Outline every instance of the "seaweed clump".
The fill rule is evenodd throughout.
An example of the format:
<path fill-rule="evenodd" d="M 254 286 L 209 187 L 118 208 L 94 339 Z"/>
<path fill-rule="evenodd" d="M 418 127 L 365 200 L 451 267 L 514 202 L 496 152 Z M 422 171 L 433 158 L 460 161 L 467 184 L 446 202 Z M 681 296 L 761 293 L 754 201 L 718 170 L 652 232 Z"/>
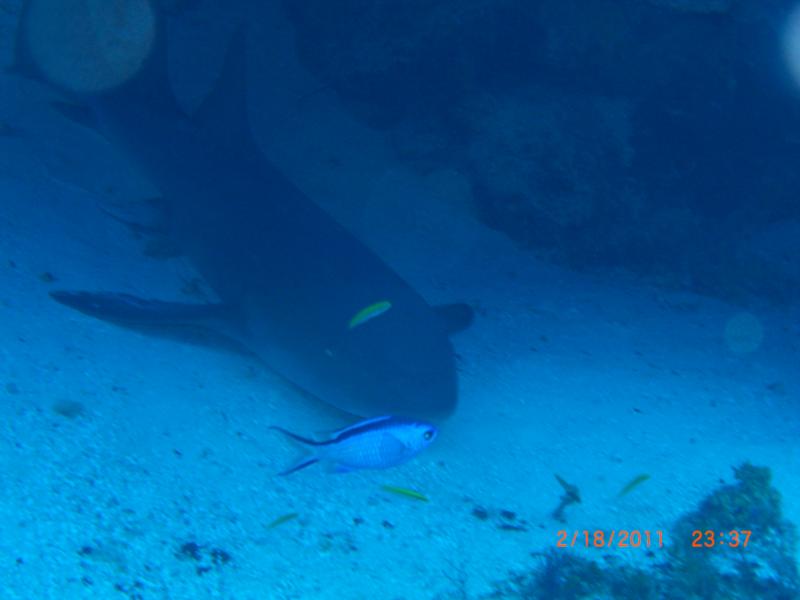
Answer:
<path fill-rule="evenodd" d="M 680 517 L 665 537 L 664 560 L 640 569 L 614 560 L 603 564 L 576 555 L 568 550 L 554 550 L 538 555 L 538 564 L 528 571 L 513 574 L 507 579 L 496 584 L 495 591 L 485 598 L 575 600 L 600 598 L 648 600 L 742 600 L 756 598 L 763 600 L 800 600 L 800 576 L 795 558 L 798 540 L 797 527 L 782 516 L 780 493 L 771 485 L 771 470 L 746 463 L 734 469 L 736 483 L 721 485 L 701 501 L 697 509 Z M 750 530 L 746 547 L 742 533 L 736 547 L 729 544 L 736 539 L 728 532 Z M 697 532 L 715 531 L 714 546 L 702 545 L 707 538 L 696 536 Z M 701 541 L 699 548 L 693 545 L 693 541 Z"/>

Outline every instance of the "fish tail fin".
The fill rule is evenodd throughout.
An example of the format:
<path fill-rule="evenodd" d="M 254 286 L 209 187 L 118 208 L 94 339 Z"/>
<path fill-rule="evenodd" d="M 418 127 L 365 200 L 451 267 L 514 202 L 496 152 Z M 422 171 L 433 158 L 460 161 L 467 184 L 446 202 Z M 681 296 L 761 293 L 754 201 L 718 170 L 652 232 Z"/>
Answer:
<path fill-rule="evenodd" d="M 320 461 L 324 456 L 321 448 L 318 451 L 310 454 L 306 454 L 299 459 L 295 464 L 278 474 L 282 476 L 285 476 L 305 468 Z M 270 426 L 269 429 L 280 432 L 291 440 L 301 445 L 306 448 L 322 446 L 326 445 L 326 442 L 321 442 L 300 436 L 278 426 Z"/>
<path fill-rule="evenodd" d="M 285 470 L 278 473 L 278 475 L 283 476 L 287 476 L 295 472 L 305 468 L 313 464 L 317 463 L 320 459 L 315 456 L 308 456 L 298 462 L 291 467 Z"/>
<path fill-rule="evenodd" d="M 322 442 L 303 437 L 277 426 L 270 426 L 269 429 L 277 431 L 295 441 L 307 446 L 322 446 L 327 444 L 327 442 Z"/>

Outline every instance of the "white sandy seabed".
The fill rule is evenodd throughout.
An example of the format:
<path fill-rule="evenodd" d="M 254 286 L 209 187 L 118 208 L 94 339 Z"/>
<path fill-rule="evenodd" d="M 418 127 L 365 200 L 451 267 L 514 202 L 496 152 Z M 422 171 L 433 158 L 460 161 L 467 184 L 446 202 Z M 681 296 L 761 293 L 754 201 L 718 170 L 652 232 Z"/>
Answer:
<path fill-rule="evenodd" d="M 292 449 L 266 427 L 276 423 L 303 433 L 334 429 L 346 423 L 344 416 L 307 398 L 253 360 L 215 350 L 150 338 L 86 318 L 49 300 L 47 291 L 56 287 L 113 290 L 175 299 L 194 274 L 178 259 L 162 261 L 142 257 L 142 242 L 97 209 L 98 196 L 124 197 L 147 191 L 99 137 L 64 122 L 47 107 L 47 92 L 32 84 L 3 77 L 0 119 L 14 125 L 17 134 L 0 137 L 0 497 L 0 586 L 3 598 L 420 598 L 477 596 L 490 592 L 492 582 L 536 564 L 530 553 L 555 547 L 559 528 L 666 530 L 744 460 L 771 467 L 787 519 L 800 524 L 798 464 L 800 316 L 769 307 L 744 309 L 695 295 L 653 289 L 623 275 L 577 274 L 547 265 L 473 219 L 466 185 L 457 173 L 416 174 L 396 164 L 379 136 L 346 119 L 325 93 L 291 114 L 271 109 L 313 87 L 288 59 L 280 63 L 288 92 L 257 91 L 253 118 L 268 155 L 366 241 L 432 302 L 468 301 L 478 309 L 474 327 L 453 339 L 460 359 L 461 406 L 427 454 L 396 470 L 335 476 L 314 467 L 285 479 L 273 475 L 295 457 Z M 579 486 L 584 502 L 568 508 L 566 526 L 550 518 L 562 492 L 555 474 Z M 662 548 L 582 551 L 591 557 L 614 554 L 636 563 L 658 562 Z M 274 31 L 259 31 L 266 47 L 289 49 L 287 31 L 277 19 Z M 384 483 L 419 490 L 431 500 L 425 503 L 381 491 Z M 641 472 L 652 477 L 629 494 L 618 498 L 619 489 Z M 731 333 L 732 321 L 751 325 L 750 334 Z M 289 512 L 298 517 L 275 528 L 268 525 Z M 523 525 L 524 532 L 499 528 L 502 523 Z M 486 509 L 487 519 L 476 518 L 475 508 Z"/>

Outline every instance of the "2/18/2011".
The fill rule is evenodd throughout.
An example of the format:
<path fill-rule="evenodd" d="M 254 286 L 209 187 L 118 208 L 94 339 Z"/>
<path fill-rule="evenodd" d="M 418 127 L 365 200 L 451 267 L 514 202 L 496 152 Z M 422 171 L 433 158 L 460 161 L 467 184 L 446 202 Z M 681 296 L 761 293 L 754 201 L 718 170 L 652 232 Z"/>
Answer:
<path fill-rule="evenodd" d="M 663 546 L 663 531 L 659 530 L 611 530 L 607 532 L 603 530 L 575 530 L 570 537 L 568 530 L 558 530 L 557 535 L 557 548 L 565 548 L 579 546 L 603 548 L 617 547 L 621 548 L 630 547 L 642 547 L 649 548 L 654 545 L 659 548 Z"/>

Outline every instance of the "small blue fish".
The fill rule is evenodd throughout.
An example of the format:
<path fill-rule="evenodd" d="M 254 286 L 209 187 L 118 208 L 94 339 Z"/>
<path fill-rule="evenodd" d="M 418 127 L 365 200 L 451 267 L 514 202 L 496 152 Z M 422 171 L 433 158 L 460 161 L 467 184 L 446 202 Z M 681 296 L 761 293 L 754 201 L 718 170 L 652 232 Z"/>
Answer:
<path fill-rule="evenodd" d="M 313 448 L 313 453 L 305 457 L 297 464 L 283 471 L 279 475 L 288 475 L 320 461 L 326 461 L 334 464 L 336 472 L 346 472 L 359 469 L 383 469 L 401 464 L 412 458 L 432 443 L 438 434 L 437 428 L 429 423 L 390 416 L 382 416 L 362 421 L 334 433 L 330 439 L 323 441 L 318 441 L 305 438 L 276 426 L 269 428 L 280 432 L 305 446 Z"/>

